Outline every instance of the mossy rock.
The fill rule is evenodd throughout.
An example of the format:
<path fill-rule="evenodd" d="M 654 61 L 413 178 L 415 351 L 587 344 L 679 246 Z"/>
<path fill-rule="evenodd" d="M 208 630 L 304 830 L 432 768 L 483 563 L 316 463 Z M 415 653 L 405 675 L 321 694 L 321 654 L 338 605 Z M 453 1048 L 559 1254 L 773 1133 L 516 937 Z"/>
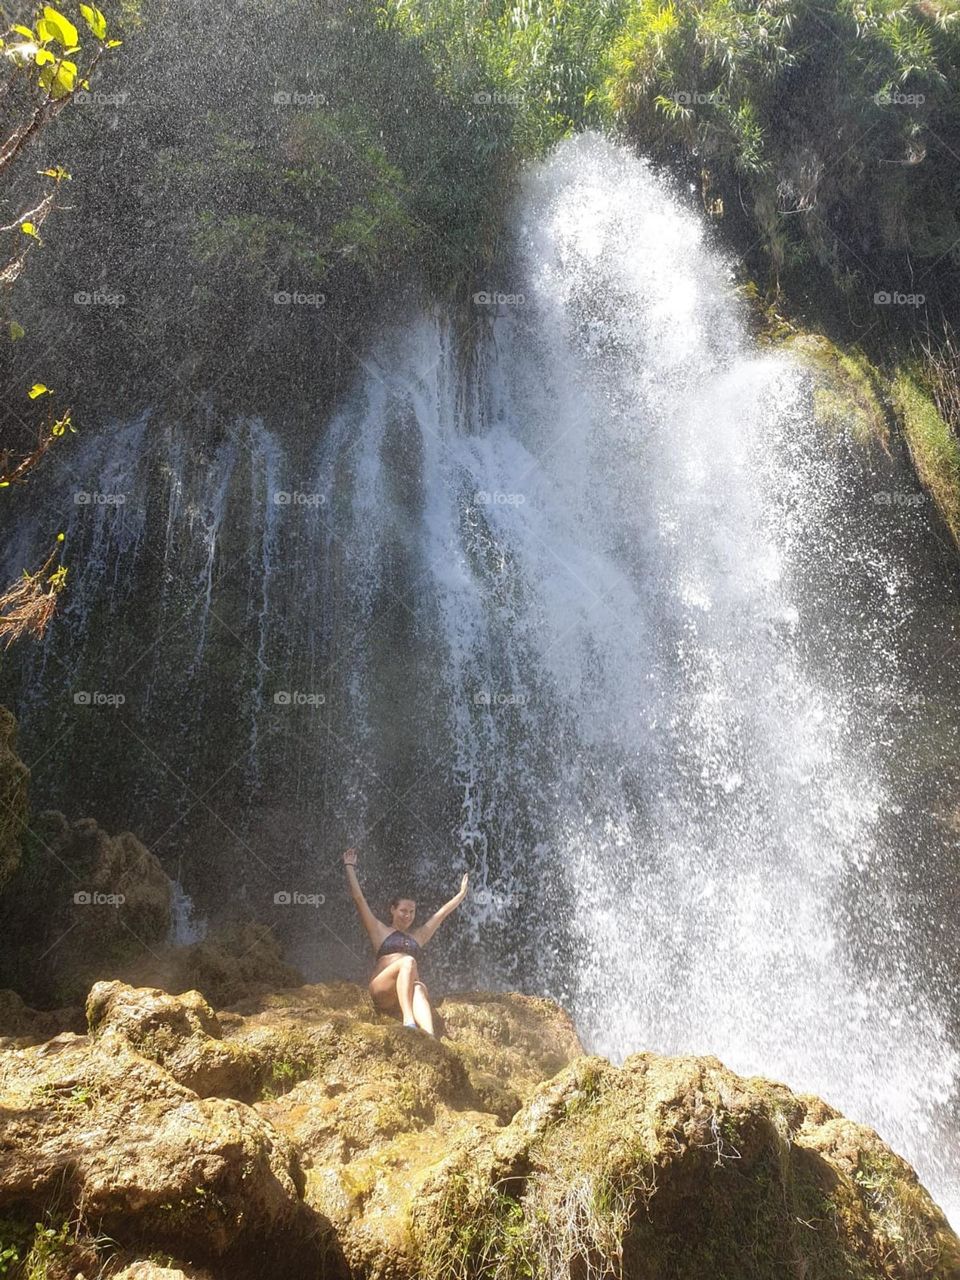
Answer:
<path fill-rule="evenodd" d="M 879 447 L 887 454 L 890 450 L 890 425 L 882 394 L 883 378 L 860 351 L 844 351 L 821 334 L 792 332 L 784 339 L 783 346 L 800 359 L 813 376 L 813 414 L 818 425 L 833 433 L 848 433 L 861 448 Z"/>
<path fill-rule="evenodd" d="M 932 496 L 935 505 L 955 542 L 960 543 L 960 443 L 950 426 L 940 414 L 934 401 L 909 371 L 900 368 L 892 382 L 892 397 L 915 468 L 922 483 Z"/>
<path fill-rule="evenodd" d="M 97 985 L 88 1000 L 90 1035 L 63 1034 L 44 1045 L 0 1053 L 0 1104 L 8 1118 L 0 1153 L 0 1213 L 14 1222 L 31 1248 L 33 1223 L 70 1224 L 80 1245 L 96 1249 L 83 1272 L 103 1275 L 149 1262 L 168 1280 L 205 1268 L 211 1280 L 258 1280 L 274 1274 L 301 1280 L 585 1280 L 590 1275 L 636 1280 L 757 1280 L 960 1280 L 960 1244 L 908 1166 L 872 1133 L 823 1104 L 770 1081 L 740 1078 L 712 1058 L 633 1056 L 620 1068 L 581 1053 L 567 1015 L 546 1000 L 475 993 L 443 1001 L 447 1039 L 435 1040 L 375 1012 L 363 988 L 337 982 L 265 994 L 216 1013 L 197 991 L 178 995 L 111 982 Z M 522 1096 L 525 1102 L 505 1124 L 508 1108 Z M 110 1234 L 109 1258 L 97 1239 Z"/>
<path fill-rule="evenodd" d="M 816 1099 L 795 1096 L 783 1085 L 737 1077 L 716 1060 L 636 1055 L 619 1069 L 598 1058 L 581 1058 L 542 1088 L 506 1129 L 482 1142 L 461 1143 L 416 1202 L 413 1226 L 421 1280 L 502 1280 L 613 1275 L 632 1280 L 779 1280 L 789 1274 L 812 1280 L 956 1280 L 960 1275 L 960 1244 L 908 1165 L 882 1144 L 873 1132 L 848 1121 Z"/>

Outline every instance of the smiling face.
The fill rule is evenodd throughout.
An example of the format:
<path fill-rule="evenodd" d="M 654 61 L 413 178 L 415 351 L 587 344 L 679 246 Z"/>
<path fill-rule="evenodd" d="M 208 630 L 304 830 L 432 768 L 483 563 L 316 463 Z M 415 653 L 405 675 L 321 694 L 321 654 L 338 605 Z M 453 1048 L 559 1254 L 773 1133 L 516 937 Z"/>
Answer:
<path fill-rule="evenodd" d="M 405 932 L 409 930 L 413 923 L 416 911 L 416 904 L 414 900 L 406 898 L 399 898 L 390 905 L 391 922 L 395 928 Z"/>

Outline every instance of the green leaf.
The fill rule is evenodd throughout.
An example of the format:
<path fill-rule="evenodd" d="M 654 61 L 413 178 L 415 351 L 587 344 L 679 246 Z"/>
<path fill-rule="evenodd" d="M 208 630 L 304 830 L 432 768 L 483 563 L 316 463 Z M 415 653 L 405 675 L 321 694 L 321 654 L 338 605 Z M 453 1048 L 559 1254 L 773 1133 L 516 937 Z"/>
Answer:
<path fill-rule="evenodd" d="M 43 41 L 56 40 L 66 49 L 71 49 L 78 45 L 79 34 L 75 25 L 57 10 L 47 4 L 43 10 L 43 16 L 37 22 L 37 32 Z"/>
<path fill-rule="evenodd" d="M 8 325 L 9 336 L 12 341 L 16 341 L 22 338 L 25 334 L 25 329 L 16 320 L 11 320 Z"/>
<path fill-rule="evenodd" d="M 84 4 L 80 4 L 80 12 L 94 36 L 101 41 L 105 38 L 107 26 L 105 16 L 97 7 Z"/>
<path fill-rule="evenodd" d="M 54 99 L 61 99 L 71 93 L 76 88 L 77 65 L 71 61 L 63 59 L 54 66 L 46 66 L 42 69 L 39 79 L 42 87 L 48 91 Z"/>
<path fill-rule="evenodd" d="M 35 400 L 45 394 L 52 394 L 51 389 L 44 384 L 40 383 L 35 383 L 28 393 L 30 399 Z"/>

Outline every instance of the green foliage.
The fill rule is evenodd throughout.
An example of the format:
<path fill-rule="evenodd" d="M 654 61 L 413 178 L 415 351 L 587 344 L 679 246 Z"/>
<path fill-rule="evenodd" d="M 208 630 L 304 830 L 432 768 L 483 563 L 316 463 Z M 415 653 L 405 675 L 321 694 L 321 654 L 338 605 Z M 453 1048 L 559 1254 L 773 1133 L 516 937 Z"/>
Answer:
<path fill-rule="evenodd" d="M 903 5 L 901 0 L 830 0 L 812 7 L 804 0 L 633 0 L 622 28 L 612 43 L 602 91 L 615 117 L 642 148 L 681 165 L 721 197 L 721 209 L 731 231 L 763 251 L 761 266 L 774 290 L 785 281 L 802 298 L 817 289 L 841 290 L 854 310 L 876 322 L 873 291 L 900 287 L 907 254 L 917 270 L 938 260 L 952 278 L 948 290 L 926 276 L 927 297 L 940 293 L 953 303 L 960 257 L 960 217 L 956 205 L 960 159 L 941 139 L 955 137 L 960 123 L 960 21 L 950 5 Z"/>
<path fill-rule="evenodd" d="M 29 1225 L 9 1219 L 0 1219 L 0 1277 L 15 1276 L 20 1280 L 46 1280 L 54 1275 L 59 1275 L 73 1237 L 70 1223 L 64 1220 L 54 1227 L 49 1221 Z"/>

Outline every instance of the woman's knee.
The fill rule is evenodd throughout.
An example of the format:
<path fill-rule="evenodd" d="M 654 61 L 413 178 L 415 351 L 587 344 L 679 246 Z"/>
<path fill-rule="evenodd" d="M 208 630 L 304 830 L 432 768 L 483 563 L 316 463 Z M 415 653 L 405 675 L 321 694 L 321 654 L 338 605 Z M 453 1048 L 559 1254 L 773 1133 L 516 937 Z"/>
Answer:
<path fill-rule="evenodd" d="M 399 963 L 399 972 L 412 972 L 416 977 L 417 965 L 415 957 L 408 955 L 402 957 Z"/>

